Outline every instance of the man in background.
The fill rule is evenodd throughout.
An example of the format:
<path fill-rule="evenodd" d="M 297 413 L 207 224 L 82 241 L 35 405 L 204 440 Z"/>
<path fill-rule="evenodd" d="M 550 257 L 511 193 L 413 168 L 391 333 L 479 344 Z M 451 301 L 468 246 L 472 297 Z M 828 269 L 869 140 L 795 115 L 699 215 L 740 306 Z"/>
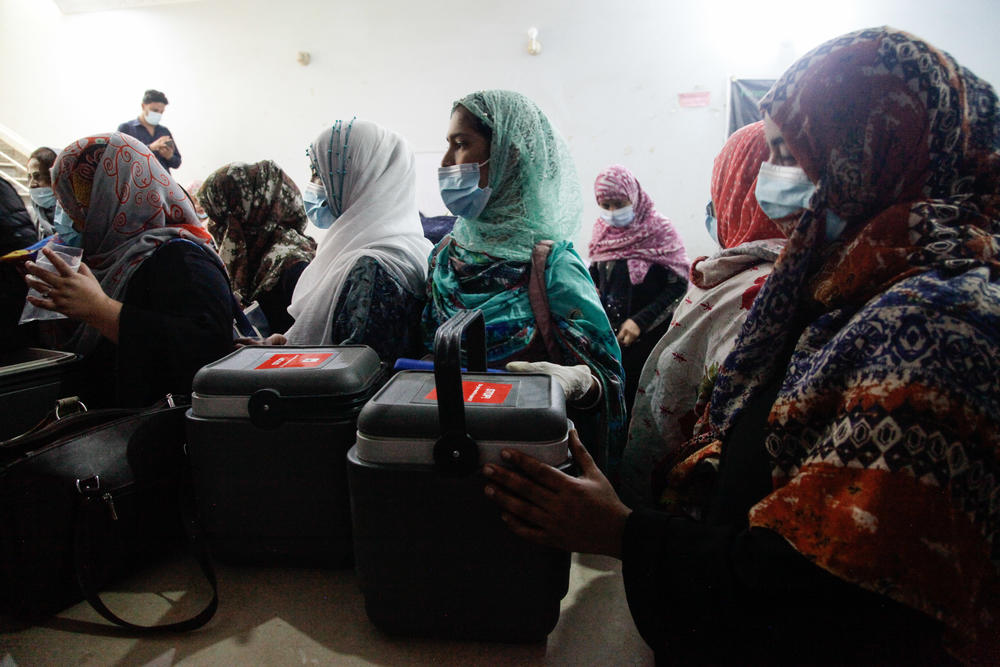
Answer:
<path fill-rule="evenodd" d="M 172 135 L 168 129 L 160 123 L 163 114 L 168 101 L 164 93 L 158 90 L 150 89 L 145 92 L 142 101 L 140 115 L 136 119 L 122 123 L 118 127 L 119 132 L 130 135 L 145 144 L 156 154 L 159 161 L 168 172 L 173 168 L 179 167 L 181 163 L 181 156 L 174 143 Z"/>

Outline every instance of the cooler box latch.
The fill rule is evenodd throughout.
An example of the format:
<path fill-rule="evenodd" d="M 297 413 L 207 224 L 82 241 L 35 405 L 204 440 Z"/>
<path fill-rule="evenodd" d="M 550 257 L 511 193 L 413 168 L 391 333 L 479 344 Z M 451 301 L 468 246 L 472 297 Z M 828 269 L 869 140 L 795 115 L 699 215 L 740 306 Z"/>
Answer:
<path fill-rule="evenodd" d="M 285 422 L 285 417 L 282 404 L 283 400 L 281 394 L 276 390 L 269 388 L 264 388 L 256 391 L 250 396 L 247 406 L 248 414 L 251 423 L 261 429 L 274 429 L 279 427 Z"/>

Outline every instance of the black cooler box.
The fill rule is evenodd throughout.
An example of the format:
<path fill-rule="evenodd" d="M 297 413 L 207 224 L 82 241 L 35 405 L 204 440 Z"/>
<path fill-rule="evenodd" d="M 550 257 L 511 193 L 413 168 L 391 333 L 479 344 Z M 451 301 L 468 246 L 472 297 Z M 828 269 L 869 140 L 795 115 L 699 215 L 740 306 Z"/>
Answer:
<path fill-rule="evenodd" d="M 363 405 L 384 382 L 387 373 L 377 354 L 367 346 L 303 347 L 250 346 L 241 349 L 200 369 L 193 380 L 192 406 L 187 415 L 187 446 L 200 513 L 213 554 L 225 560 L 256 563 L 308 564 L 338 567 L 348 565 L 351 558 L 349 501 L 345 467 L 346 453 L 354 442 L 357 416 Z"/>
<path fill-rule="evenodd" d="M 348 455 L 356 569 L 369 618 L 382 630 L 395 634 L 511 642 L 543 640 L 558 622 L 560 603 L 568 588 L 570 553 L 534 545 L 514 535 L 501 520 L 498 508 L 485 497 L 481 465 L 487 462 L 500 463 L 501 448 L 518 448 L 567 472 L 571 469 L 568 451 L 568 423 L 562 389 L 548 374 L 486 374 L 484 323 L 481 311 L 463 311 L 440 327 L 435 338 L 435 371 L 400 371 L 366 405 L 359 416 L 357 442 Z M 463 331 L 467 332 L 468 373 L 461 374 L 459 358 Z"/>
<path fill-rule="evenodd" d="M 34 427 L 52 410 L 59 399 L 74 395 L 79 391 L 78 384 L 79 360 L 76 354 L 38 348 L 22 348 L 0 351 L 0 441 L 15 437 Z"/>

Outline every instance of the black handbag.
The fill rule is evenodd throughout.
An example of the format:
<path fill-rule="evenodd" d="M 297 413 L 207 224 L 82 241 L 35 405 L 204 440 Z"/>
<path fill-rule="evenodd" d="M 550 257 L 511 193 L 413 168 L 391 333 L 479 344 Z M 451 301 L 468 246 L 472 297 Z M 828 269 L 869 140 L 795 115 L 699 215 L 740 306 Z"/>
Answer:
<path fill-rule="evenodd" d="M 186 405 L 178 405 L 168 397 L 168 403 L 141 410 L 117 409 L 72 412 L 72 405 L 59 405 L 64 413 L 23 435 L 0 444 L 0 605 L 9 613 L 28 620 L 38 620 L 84 598 L 107 620 L 135 631 L 184 631 L 202 626 L 212 618 L 218 603 L 216 579 L 191 511 L 185 509 L 190 501 L 190 479 L 184 450 Z M 106 584 L 184 542 L 186 535 L 214 594 L 206 607 L 189 620 L 154 626 L 141 626 L 121 619 L 105 606 L 98 593 Z"/>

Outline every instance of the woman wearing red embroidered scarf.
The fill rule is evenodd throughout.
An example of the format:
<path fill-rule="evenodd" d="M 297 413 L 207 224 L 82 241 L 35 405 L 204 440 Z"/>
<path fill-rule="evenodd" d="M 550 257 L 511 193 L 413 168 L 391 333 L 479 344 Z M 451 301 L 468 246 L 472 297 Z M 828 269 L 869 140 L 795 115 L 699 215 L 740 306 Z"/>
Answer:
<path fill-rule="evenodd" d="M 686 290 L 690 263 L 681 240 L 669 219 L 656 212 L 652 201 L 631 172 L 624 166 L 612 165 L 599 174 L 594 184 L 595 196 L 602 213 L 594 224 L 589 250 L 591 264 L 589 270 L 601 296 L 601 300 L 622 349 L 622 362 L 626 377 L 625 397 L 627 409 L 631 410 L 641 370 L 652 348 L 667 329 L 674 309 Z"/>
<path fill-rule="evenodd" d="M 628 603 L 641 633 L 664 660 L 938 664 L 958 659 L 987 664 L 1000 662 L 1000 431 L 1000 223 L 998 154 L 1000 111 L 994 90 L 943 52 L 905 33 L 887 27 L 850 33 L 820 46 L 791 66 L 763 100 L 773 164 L 761 166 L 756 198 L 788 232 L 788 242 L 752 307 L 740 336 L 717 378 L 709 408 L 710 432 L 684 446 L 692 457 L 705 447 L 721 447 L 717 476 L 692 482 L 706 491 L 702 521 L 623 507 L 574 441 L 583 476 L 574 480 L 514 452 L 507 459 L 527 476 L 486 465 L 487 494 L 500 503 L 514 532 L 552 545 L 621 556 Z M 782 215 L 762 183 L 776 165 L 803 169 L 809 195 L 797 215 Z"/>
<path fill-rule="evenodd" d="M 707 427 L 705 420 L 699 420 L 708 403 L 719 367 L 734 347 L 754 299 L 764 283 L 784 245 L 785 235 L 759 206 L 755 194 L 758 172 L 769 154 L 762 121 L 741 128 L 731 135 L 714 161 L 711 184 L 712 203 L 717 216 L 718 243 L 724 248 L 710 257 L 699 257 L 692 263 L 689 288 L 675 310 L 668 330 L 653 348 L 642 371 L 622 461 L 620 493 L 631 506 L 648 505 L 681 512 L 687 507 L 684 491 L 667 483 L 666 475 L 684 444 Z M 718 449 L 705 448 L 691 465 L 718 465 Z"/>
<path fill-rule="evenodd" d="M 113 133 L 91 136 L 72 143 L 61 152 L 53 167 L 53 188 L 59 204 L 79 233 L 84 262 L 76 274 L 56 257 L 52 260 L 59 272 L 50 272 L 28 263 L 29 281 L 45 298 L 31 300 L 35 305 L 60 312 L 81 323 L 68 346 L 83 356 L 87 378 L 86 399 L 97 405 L 146 405 L 168 393 L 189 394 L 193 375 L 203 365 L 232 350 L 233 301 L 224 267 L 211 246 L 211 237 L 201 228 L 191 202 L 146 146 L 126 135 Z"/>

